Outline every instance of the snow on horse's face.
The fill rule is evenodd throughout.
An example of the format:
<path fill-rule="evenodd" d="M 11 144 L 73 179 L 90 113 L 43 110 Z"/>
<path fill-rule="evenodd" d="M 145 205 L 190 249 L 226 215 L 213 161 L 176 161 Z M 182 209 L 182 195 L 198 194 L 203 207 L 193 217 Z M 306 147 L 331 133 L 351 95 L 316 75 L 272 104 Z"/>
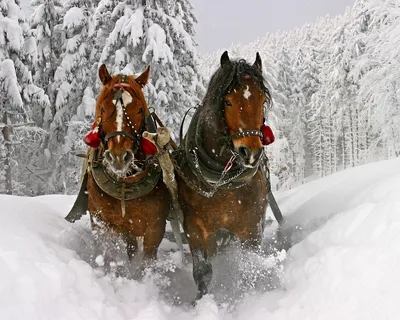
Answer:
<path fill-rule="evenodd" d="M 134 165 L 135 155 L 140 146 L 141 135 L 144 129 L 146 118 L 148 114 L 148 107 L 142 90 L 149 78 L 149 67 L 138 77 L 117 75 L 111 76 L 108 71 L 104 63 L 99 70 L 99 76 L 103 86 L 97 100 L 96 109 L 96 121 L 100 126 L 105 136 L 106 148 L 103 163 L 111 172 L 120 177 L 124 177 Z"/>
<path fill-rule="evenodd" d="M 254 74 L 246 73 L 240 74 L 234 85 L 230 88 L 228 92 L 224 97 L 224 118 L 228 129 L 229 135 L 234 136 L 232 140 L 234 148 L 243 163 L 247 167 L 251 167 L 259 160 L 263 145 L 260 136 L 251 134 L 251 130 L 259 131 L 263 124 L 264 106 L 269 99 L 266 94 L 259 85 L 255 77 L 256 74 L 262 73 L 262 63 L 259 54 L 257 53 L 256 59 L 252 67 L 254 70 Z M 221 56 L 221 68 L 229 67 L 230 61 L 227 53 Z"/>

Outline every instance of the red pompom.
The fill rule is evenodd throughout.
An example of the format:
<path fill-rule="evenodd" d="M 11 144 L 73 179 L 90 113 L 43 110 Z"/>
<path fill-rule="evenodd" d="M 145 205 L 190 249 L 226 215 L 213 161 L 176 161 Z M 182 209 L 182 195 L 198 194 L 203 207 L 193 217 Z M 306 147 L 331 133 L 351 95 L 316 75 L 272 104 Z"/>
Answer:
<path fill-rule="evenodd" d="M 94 122 L 89 133 L 83 138 L 83 141 L 89 146 L 95 149 L 98 148 L 101 142 L 100 131 L 98 127 L 96 122 Z"/>
<path fill-rule="evenodd" d="M 141 144 L 142 148 L 146 155 L 150 156 L 156 154 L 157 152 L 157 148 L 152 142 L 145 138 L 141 137 Z"/>
<path fill-rule="evenodd" d="M 263 124 L 261 128 L 261 131 L 263 135 L 262 140 L 262 142 L 264 146 L 268 145 L 274 142 L 275 138 L 271 128 L 265 124 Z"/>

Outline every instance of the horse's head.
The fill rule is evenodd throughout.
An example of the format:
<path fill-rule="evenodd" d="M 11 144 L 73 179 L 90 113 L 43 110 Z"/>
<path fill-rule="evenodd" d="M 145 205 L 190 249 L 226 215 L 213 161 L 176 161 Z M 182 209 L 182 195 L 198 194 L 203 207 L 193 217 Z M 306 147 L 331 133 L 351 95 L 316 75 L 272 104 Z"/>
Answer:
<path fill-rule="evenodd" d="M 108 71 L 104 63 L 99 70 L 99 76 L 103 86 L 97 100 L 96 109 L 96 120 L 104 135 L 105 146 L 106 150 L 104 154 L 103 164 L 113 173 L 120 177 L 126 176 L 130 169 L 134 168 L 135 155 L 140 147 L 141 136 L 145 128 L 146 119 L 149 113 L 147 104 L 142 90 L 149 78 L 149 66 L 139 77 L 118 75 L 111 76 Z"/>
<path fill-rule="evenodd" d="M 244 60 L 234 61 L 230 60 L 227 51 L 221 57 L 221 73 L 230 74 L 230 82 L 222 94 L 223 113 L 229 136 L 229 140 L 232 141 L 234 150 L 238 155 L 242 163 L 246 167 L 253 167 L 257 162 L 262 152 L 263 145 L 261 139 L 262 136 L 261 129 L 264 119 L 264 105 L 270 103 L 271 98 L 268 90 L 265 86 L 262 74 L 262 62 L 259 54 L 257 51 L 255 63 L 252 65 L 247 64 Z"/>

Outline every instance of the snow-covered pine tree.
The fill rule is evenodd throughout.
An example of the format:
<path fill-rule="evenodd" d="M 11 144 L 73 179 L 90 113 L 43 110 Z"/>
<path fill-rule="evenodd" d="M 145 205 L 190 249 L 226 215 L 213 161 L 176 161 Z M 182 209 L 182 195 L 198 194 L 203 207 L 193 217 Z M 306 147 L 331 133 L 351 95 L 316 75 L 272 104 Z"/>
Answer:
<path fill-rule="evenodd" d="M 310 25 L 305 25 L 302 29 L 304 36 L 302 40 L 303 46 L 301 46 L 303 62 L 302 66 L 295 72 L 296 76 L 296 81 L 300 87 L 300 91 L 302 92 L 304 109 L 300 110 L 302 114 L 306 128 L 304 158 L 305 162 L 304 173 L 305 177 L 309 176 L 314 174 L 312 163 L 312 149 L 311 145 L 313 141 L 310 138 L 310 118 L 312 114 L 311 108 L 311 100 L 313 96 L 318 90 L 320 86 L 320 71 L 322 66 L 321 63 L 321 58 L 320 48 L 322 40 Z M 324 29 L 316 27 L 320 30 Z M 322 22 L 320 20 L 317 24 Z"/>
<path fill-rule="evenodd" d="M 303 181 L 304 177 L 305 165 L 306 135 L 306 101 L 303 90 L 301 78 L 305 64 L 305 58 L 303 50 L 299 48 L 293 52 L 293 56 L 291 58 L 293 62 L 292 67 L 292 74 L 293 78 L 292 85 L 292 93 L 290 99 L 290 103 L 287 107 L 290 114 L 289 116 L 292 120 L 291 123 L 291 127 L 288 134 L 289 141 L 293 152 L 294 166 L 293 171 L 294 181 Z"/>
<path fill-rule="evenodd" d="M 97 85 L 94 81 L 93 70 L 92 51 L 94 47 L 93 43 L 94 39 L 93 34 L 93 15 L 94 9 L 92 0 L 67 0 L 64 4 L 64 14 L 62 22 L 63 36 L 65 39 L 60 64 L 57 68 L 54 76 L 57 89 L 55 108 L 56 112 L 50 127 L 50 147 L 53 166 L 54 166 L 51 181 L 53 192 L 63 192 L 63 193 L 75 191 L 77 187 L 77 182 L 81 179 L 79 174 L 81 166 L 79 161 L 72 152 L 75 148 L 67 134 L 71 119 L 77 114 L 77 109 L 84 101 L 92 101 L 93 93 L 93 88 Z M 89 129 L 87 125 L 79 130 Z M 85 92 L 89 94 L 88 100 L 85 96 Z M 92 108 L 96 108 L 93 103 Z M 74 172 L 70 175 L 68 172 Z"/>
<path fill-rule="evenodd" d="M 31 35 L 29 27 L 17 0 L 0 0 L 0 78 L 2 94 L 0 98 L 2 107 L 1 112 L 3 138 L 6 139 L 6 143 L 1 145 L 6 147 L 6 151 L 2 153 L 4 166 L 6 169 L 7 193 L 26 194 L 33 195 L 41 191 L 35 188 L 30 188 L 32 182 L 38 180 L 37 176 L 33 177 L 30 166 L 41 154 L 39 147 L 47 136 L 45 131 L 37 127 L 32 120 L 33 110 L 42 111 L 49 105 L 49 101 L 43 90 L 33 83 L 32 76 L 30 71 L 35 60 L 36 49 L 35 42 Z M 44 189 L 45 181 L 41 181 L 41 188 Z M 14 180 L 10 187 L 10 179 Z"/>
<path fill-rule="evenodd" d="M 36 84 L 44 88 L 50 102 L 49 108 L 45 109 L 43 114 L 33 115 L 35 122 L 44 128 L 49 129 L 52 120 L 55 114 L 55 109 L 57 89 L 55 81 L 55 75 L 56 69 L 60 62 L 60 58 L 63 41 L 63 35 L 61 22 L 62 4 L 60 0 L 33 0 L 30 5 L 35 8 L 30 20 L 30 24 L 36 38 L 37 50 L 37 59 L 34 68 L 34 79 Z"/>
<path fill-rule="evenodd" d="M 368 20 L 364 22 L 367 26 L 369 32 L 365 48 L 366 54 L 364 59 L 360 60 L 359 64 L 361 71 L 365 73 L 361 79 L 361 85 L 359 97 L 366 107 L 370 125 L 369 131 L 375 135 L 367 141 L 371 141 L 371 145 L 368 145 L 371 152 L 380 154 L 382 158 L 390 158 L 400 155 L 400 109 L 399 105 L 400 99 L 399 81 L 400 73 L 399 49 L 400 39 L 398 35 L 398 24 L 400 17 L 400 5 L 398 1 L 389 0 L 384 2 L 376 1 L 360 1 L 356 3 L 356 8 L 361 11 Z"/>
<path fill-rule="evenodd" d="M 293 77 L 293 71 L 291 68 L 290 56 L 286 47 L 286 43 L 282 41 L 279 48 L 277 46 L 274 54 L 276 58 L 275 65 L 274 85 L 271 90 L 274 103 L 273 112 L 279 114 L 279 126 L 276 128 L 277 132 L 277 140 L 281 140 L 273 148 L 281 148 L 282 155 L 277 159 L 272 160 L 277 164 L 276 168 L 277 170 L 276 175 L 281 177 L 281 187 L 290 184 L 289 179 L 293 183 L 294 173 L 294 161 L 293 145 L 291 139 L 293 130 L 291 114 L 291 110 L 296 107 L 291 106 L 291 98 L 293 94 L 293 87 L 290 82 Z"/>
<path fill-rule="evenodd" d="M 93 41 L 91 41 L 92 48 L 91 53 L 89 58 L 91 69 L 90 68 L 91 82 L 95 84 L 92 88 L 96 93 L 100 88 L 100 81 L 98 81 L 98 69 L 100 65 L 99 63 L 106 42 L 115 25 L 116 19 L 112 15 L 115 8 L 120 2 L 117 0 L 93 0 L 94 9 L 93 20 L 93 28 L 92 37 Z"/>
<path fill-rule="evenodd" d="M 195 49 L 193 25 L 195 21 L 190 4 L 188 0 L 175 1 L 155 0 L 142 0 L 138 1 L 126 0 L 117 5 L 112 12 L 112 19 L 116 21 L 115 26 L 108 39 L 102 55 L 101 61 L 107 64 L 113 73 L 138 73 L 142 71 L 149 65 L 151 66 L 151 77 L 146 89 L 149 106 L 154 108 L 159 116 L 167 126 L 171 127 L 174 132 L 178 132 L 179 127 L 184 114 L 188 107 L 195 106 L 199 101 L 198 94 L 203 90 L 201 78 L 197 69 L 197 55 Z"/>
<path fill-rule="evenodd" d="M 0 64 L 0 90 L 3 94 L 0 95 L 0 112 L 1 116 L 0 123 L 2 135 L 0 142 L 0 159 L 2 159 L 2 167 L 1 178 L 4 179 L 0 187 L 1 193 L 12 194 L 13 192 L 12 162 L 13 146 L 12 127 L 10 118 L 14 115 L 22 114 L 21 110 L 23 106 L 22 99 L 20 95 L 14 64 L 11 59 L 4 59 Z"/>
<path fill-rule="evenodd" d="M 171 20 L 172 26 L 174 30 L 171 34 L 172 40 L 175 44 L 173 53 L 176 58 L 177 70 L 180 84 L 183 90 L 177 94 L 175 92 L 175 103 L 176 107 L 183 111 L 187 110 L 197 104 L 203 98 L 205 91 L 202 78 L 199 71 L 199 58 L 196 51 L 194 39 L 195 35 L 195 25 L 197 21 L 193 13 L 193 8 L 189 0 L 169 0 L 171 16 L 175 20 Z"/>

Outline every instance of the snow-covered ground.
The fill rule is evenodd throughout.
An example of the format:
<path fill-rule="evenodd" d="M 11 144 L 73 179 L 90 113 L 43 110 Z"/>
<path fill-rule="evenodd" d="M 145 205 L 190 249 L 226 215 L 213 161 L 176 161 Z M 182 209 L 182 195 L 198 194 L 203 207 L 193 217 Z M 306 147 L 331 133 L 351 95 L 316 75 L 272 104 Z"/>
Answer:
<path fill-rule="evenodd" d="M 214 296 L 206 296 L 193 308 L 188 303 L 195 293 L 195 288 L 191 275 L 191 265 L 181 265 L 173 251 L 175 245 L 165 239 L 160 249 L 160 259 L 141 280 L 110 274 L 102 275 L 92 263 L 91 256 L 95 255 L 92 237 L 87 218 L 72 225 L 63 220 L 75 198 L 68 196 L 48 196 L 33 198 L 0 196 L 0 319 L 9 320 L 104 319 L 195 320 L 242 319 L 311 319 L 352 319 L 399 319 L 400 245 L 400 160 L 392 160 L 362 166 L 311 182 L 275 196 L 288 222 L 285 229 L 295 244 L 286 255 L 260 257 L 250 253 L 239 253 L 234 247 L 216 259 L 213 286 Z M 126 258 L 122 252 L 120 259 L 128 270 L 133 266 L 126 266 Z"/>

